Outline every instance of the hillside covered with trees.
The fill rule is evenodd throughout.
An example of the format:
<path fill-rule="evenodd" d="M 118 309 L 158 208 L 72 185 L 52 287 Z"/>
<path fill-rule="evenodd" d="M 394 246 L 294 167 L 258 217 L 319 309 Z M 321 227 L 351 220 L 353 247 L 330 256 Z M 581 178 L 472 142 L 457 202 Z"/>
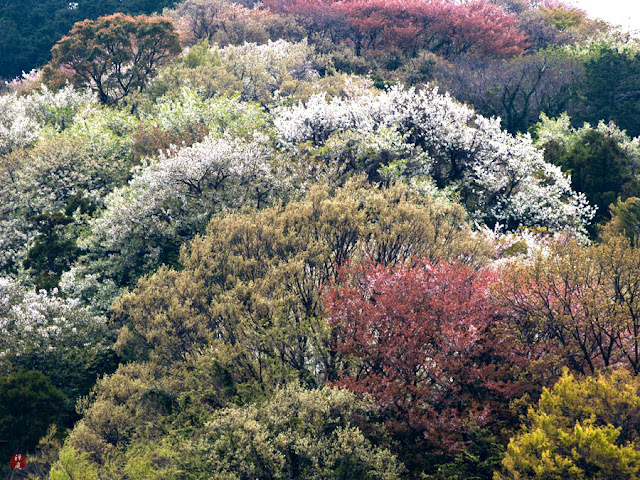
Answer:
<path fill-rule="evenodd" d="M 640 96 L 640 40 L 557 0 L 268 0 L 259 3 L 221 0 L 79 2 L 41 2 L 24 17 L 14 1 L 0 7 L 0 76 L 6 78 L 0 97 L 0 440 L 0 476 L 35 480 L 286 479 L 635 479 L 640 477 Z M 26 455 L 26 468 L 12 472 L 8 459 L 17 452 Z"/>

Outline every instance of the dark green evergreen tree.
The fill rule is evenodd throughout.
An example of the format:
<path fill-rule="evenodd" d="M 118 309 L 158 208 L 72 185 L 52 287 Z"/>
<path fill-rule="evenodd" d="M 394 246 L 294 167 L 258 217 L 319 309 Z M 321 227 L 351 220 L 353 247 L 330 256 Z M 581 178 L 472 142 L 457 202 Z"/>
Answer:
<path fill-rule="evenodd" d="M 624 198 L 640 194 L 640 187 L 629 155 L 621 149 L 616 139 L 595 130 L 588 130 L 581 139 L 568 148 L 564 148 L 552 141 L 545 146 L 545 160 L 560 166 L 563 170 L 571 175 L 573 188 L 584 193 L 591 204 L 598 207 L 593 223 L 602 223 L 610 218 L 609 207 L 620 196 Z"/>
<path fill-rule="evenodd" d="M 584 77 L 576 92 L 576 101 L 571 113 L 572 118 L 579 125 L 586 121 L 595 126 L 601 119 L 607 122 L 613 121 L 631 137 L 640 136 L 640 118 L 638 114 L 640 103 L 640 56 L 635 49 L 629 48 L 621 50 L 615 46 L 605 46 L 601 47 L 584 62 Z"/>
<path fill-rule="evenodd" d="M 46 434 L 48 427 L 61 421 L 65 412 L 69 410 L 68 400 L 60 390 L 51 384 L 50 380 L 43 373 L 36 371 L 22 371 L 0 377 L 0 438 L 7 441 L 0 444 L 0 458 L 5 459 L 18 452 L 24 454 L 32 450 L 37 444 L 39 439 Z"/>

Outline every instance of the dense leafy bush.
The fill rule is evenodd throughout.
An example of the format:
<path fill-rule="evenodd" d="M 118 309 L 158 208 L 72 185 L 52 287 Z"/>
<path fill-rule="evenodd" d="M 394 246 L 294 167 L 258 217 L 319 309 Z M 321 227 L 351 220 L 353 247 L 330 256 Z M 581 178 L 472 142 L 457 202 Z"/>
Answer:
<path fill-rule="evenodd" d="M 638 433 L 637 425 L 640 403 L 638 379 L 623 370 L 618 370 L 607 374 L 599 374 L 594 377 L 576 378 L 566 373 L 551 390 L 545 390 L 536 407 L 529 409 L 524 430 L 510 441 L 504 461 L 504 475 L 496 474 L 496 479 L 534 479 L 551 478 L 576 479 L 636 479 L 640 468 L 640 453 L 637 449 Z"/>

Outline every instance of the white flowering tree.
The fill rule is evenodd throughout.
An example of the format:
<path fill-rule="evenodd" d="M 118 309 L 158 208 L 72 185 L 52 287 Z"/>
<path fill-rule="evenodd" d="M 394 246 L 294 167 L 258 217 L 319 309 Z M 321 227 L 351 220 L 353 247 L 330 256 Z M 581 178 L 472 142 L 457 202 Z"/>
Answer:
<path fill-rule="evenodd" d="M 6 373 L 22 370 L 38 370 L 48 376 L 55 385 L 66 393 L 70 398 L 74 398 L 80 393 L 85 393 L 95 380 L 95 376 L 103 371 L 104 364 L 111 355 L 110 345 L 112 341 L 108 334 L 104 318 L 95 315 L 86 307 L 80 305 L 78 300 L 60 298 L 55 291 L 51 293 L 26 289 L 15 280 L 0 276 L 0 371 Z"/>
<path fill-rule="evenodd" d="M 264 138 L 257 138 L 252 141 L 209 136 L 201 143 L 163 153 L 159 157 L 138 168 L 128 185 L 118 189 L 106 197 L 104 213 L 92 222 L 90 235 L 82 245 L 89 251 L 102 252 L 109 257 L 110 271 L 106 272 L 122 285 L 134 281 L 141 275 L 164 263 L 175 263 L 181 244 L 203 231 L 213 214 L 249 206 L 260 208 L 269 204 L 276 198 L 283 198 L 291 191 L 294 175 L 287 167 L 288 163 L 266 143 Z"/>
<path fill-rule="evenodd" d="M 38 140 L 44 127 L 48 125 L 58 130 L 64 129 L 73 119 L 76 112 L 84 105 L 96 102 L 96 98 L 89 93 L 75 90 L 70 85 L 54 93 L 44 87 L 39 91 L 26 96 L 11 94 L 0 96 L 0 156 L 7 154 L 16 148 L 31 146 Z"/>
<path fill-rule="evenodd" d="M 305 41 L 295 43 L 284 40 L 277 40 L 263 44 L 247 43 L 240 45 L 230 45 L 222 48 L 199 44 L 185 51 L 182 56 L 175 64 L 164 69 L 151 87 L 151 91 L 160 95 L 179 90 L 182 86 L 189 85 L 195 88 L 202 97 L 209 98 L 220 95 L 233 95 L 238 94 L 243 101 L 254 101 L 266 105 L 289 98 L 304 98 L 315 91 L 319 91 L 320 76 L 314 65 L 316 50 Z"/>
<path fill-rule="evenodd" d="M 288 89 L 296 88 L 297 82 L 305 82 L 309 83 L 319 76 L 318 72 L 314 69 L 312 61 L 314 53 L 313 47 L 309 46 L 306 41 L 296 43 L 292 43 L 285 40 L 279 40 L 262 45 L 247 43 L 238 46 L 230 45 L 220 50 L 220 60 L 226 71 L 239 81 L 241 86 L 241 95 L 243 99 L 260 101 L 273 94 L 286 94 Z"/>
<path fill-rule="evenodd" d="M 4 162 L 0 167 L 0 194 L 3 198 L 0 208 L 0 244 L 3 248 L 0 257 L 0 271 L 10 272 L 18 268 L 38 234 L 30 218 L 36 215 L 63 211 L 71 217 L 75 212 L 78 202 L 100 206 L 104 196 L 116 186 L 121 185 L 129 175 L 130 155 L 121 156 L 123 152 L 122 137 L 110 143 L 113 134 L 106 131 L 98 132 L 93 136 L 88 132 L 81 132 L 72 127 L 61 134 L 51 135 L 40 140 L 38 144 L 27 150 L 13 151 L 4 158 Z M 100 139 L 106 140 L 100 144 Z"/>
<path fill-rule="evenodd" d="M 337 132 L 351 130 L 364 134 L 387 132 L 390 127 L 396 129 L 414 151 L 418 147 L 422 152 L 422 169 L 413 169 L 409 174 L 428 172 L 428 176 L 440 188 L 454 188 L 472 217 L 493 227 L 498 224 L 514 229 L 520 226 L 541 226 L 556 230 L 568 228 L 581 233 L 594 213 L 583 195 L 572 191 L 568 177 L 557 167 L 545 162 L 543 152 L 534 145 L 529 135 L 513 136 L 500 129 L 499 119 L 489 119 L 475 113 L 472 109 L 433 89 L 419 90 L 394 87 L 390 91 L 381 93 L 370 92 L 349 98 L 338 98 L 328 101 L 324 95 L 315 95 L 305 104 L 281 108 L 275 112 L 273 120 L 283 145 L 295 153 L 307 148 L 309 142 L 321 147 Z"/>
<path fill-rule="evenodd" d="M 76 209 L 73 205 L 83 196 L 84 202 L 99 206 L 103 197 L 116 186 L 122 185 L 128 177 L 132 158 L 132 138 L 139 122 L 126 113 L 99 107 L 94 96 L 68 86 L 55 93 L 46 89 L 23 96 L 10 95 L 0 96 L 0 110 L 4 111 L 4 116 L 0 115 L 0 234 L 0 272 L 12 273 L 19 269 L 38 236 L 38 232 L 30 218 L 36 215 L 64 211 L 70 216 Z"/>
<path fill-rule="evenodd" d="M 6 154 L 15 148 L 17 148 L 31 145 L 37 141 L 42 126 L 34 117 L 27 115 L 27 107 L 24 102 L 18 101 L 14 95 L 0 96 L 0 154 Z"/>

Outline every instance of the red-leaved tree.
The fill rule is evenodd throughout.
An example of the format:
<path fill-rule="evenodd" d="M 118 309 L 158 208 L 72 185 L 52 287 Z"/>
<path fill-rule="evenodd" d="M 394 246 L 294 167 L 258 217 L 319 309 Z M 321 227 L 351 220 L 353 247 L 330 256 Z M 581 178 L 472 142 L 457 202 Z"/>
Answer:
<path fill-rule="evenodd" d="M 452 453 L 464 446 L 470 432 L 477 427 L 496 425 L 509 420 L 508 402 L 540 387 L 524 380 L 536 355 L 505 329 L 502 313 L 492 302 L 489 287 L 499 274 L 489 270 L 478 271 L 462 265 L 443 263 L 434 265 L 423 259 L 412 266 L 387 267 L 372 263 L 343 270 L 339 283 L 329 288 L 323 296 L 332 329 L 336 354 L 343 360 L 336 384 L 363 395 L 371 395 L 383 409 L 388 429 L 404 444 L 412 443 L 426 451 Z"/>
<path fill-rule="evenodd" d="M 526 36 L 518 29 L 515 15 L 506 13 L 501 7 L 484 0 L 476 0 L 460 3 L 448 0 L 267 0 L 266 4 L 272 11 L 310 18 L 314 27 L 326 31 L 339 31 L 341 35 L 331 35 L 351 40 L 358 55 L 366 49 L 397 47 L 410 51 L 424 48 L 442 55 L 456 55 L 473 52 L 492 56 L 507 57 L 523 53 L 527 47 Z"/>

